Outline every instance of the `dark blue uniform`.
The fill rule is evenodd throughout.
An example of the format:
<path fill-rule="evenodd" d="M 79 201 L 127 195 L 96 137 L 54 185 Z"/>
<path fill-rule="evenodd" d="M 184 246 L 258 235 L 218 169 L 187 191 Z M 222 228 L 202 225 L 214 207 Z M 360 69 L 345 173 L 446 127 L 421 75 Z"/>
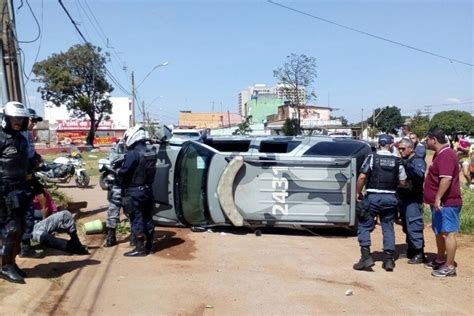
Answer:
<path fill-rule="evenodd" d="M 423 229 L 424 229 L 422 204 L 423 202 L 423 187 L 426 168 L 426 164 L 425 160 L 417 155 L 403 160 L 403 162 L 407 176 L 407 188 L 399 188 L 398 192 L 400 199 L 400 213 L 402 221 L 403 230 L 406 235 L 406 241 L 408 246 L 407 255 L 410 258 L 419 253 L 423 253 L 424 244 Z"/>
<path fill-rule="evenodd" d="M 2 266 L 0 272 L 0 277 L 4 278 L 11 282 L 24 283 L 23 277 L 18 274 L 19 269 L 15 262 L 15 258 L 20 250 L 20 244 L 22 235 L 25 229 L 25 216 L 30 204 L 30 197 L 29 192 L 26 188 L 26 179 L 28 162 L 27 147 L 27 140 L 18 132 L 7 132 L 2 128 L 0 128 L 0 236 L 2 243 L 0 250 L 2 250 Z"/>
<path fill-rule="evenodd" d="M 152 219 L 153 199 L 151 190 L 151 186 L 154 176 L 155 168 L 157 157 L 155 153 L 147 150 L 145 143 L 143 141 L 135 144 L 126 153 L 123 164 L 118 172 L 118 176 L 121 182 L 124 194 L 123 203 L 124 211 L 129 215 L 131 223 L 132 234 L 136 240 L 136 245 L 138 249 L 144 239 L 146 239 L 146 252 L 150 253 L 154 230 L 154 224 Z M 144 255 L 140 250 L 140 255 Z"/>

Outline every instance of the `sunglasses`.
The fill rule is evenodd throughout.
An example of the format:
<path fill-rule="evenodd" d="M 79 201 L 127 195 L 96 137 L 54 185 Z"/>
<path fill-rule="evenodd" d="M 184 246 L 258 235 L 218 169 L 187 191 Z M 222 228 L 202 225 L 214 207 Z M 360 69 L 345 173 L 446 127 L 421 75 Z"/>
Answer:
<path fill-rule="evenodd" d="M 399 151 L 404 151 L 408 148 L 404 147 L 399 147 L 399 149 L 398 147 Z"/>

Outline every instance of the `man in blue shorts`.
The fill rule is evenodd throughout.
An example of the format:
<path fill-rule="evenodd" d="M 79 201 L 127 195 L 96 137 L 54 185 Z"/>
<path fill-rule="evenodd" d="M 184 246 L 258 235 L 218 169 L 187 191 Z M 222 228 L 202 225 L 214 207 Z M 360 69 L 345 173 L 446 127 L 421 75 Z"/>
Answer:
<path fill-rule="evenodd" d="M 424 267 L 433 269 L 432 275 L 436 277 L 451 277 L 456 276 L 455 259 L 455 255 L 457 247 L 456 235 L 460 230 L 460 213 L 462 206 L 462 198 L 460 190 L 459 173 L 460 173 L 457 155 L 446 140 L 445 133 L 441 128 L 434 127 L 427 133 L 427 142 L 428 148 L 435 151 L 433 158 L 432 164 L 429 169 L 425 182 L 424 189 L 424 202 L 430 205 L 432 213 L 432 227 L 436 236 L 437 252 L 437 257 Z"/>

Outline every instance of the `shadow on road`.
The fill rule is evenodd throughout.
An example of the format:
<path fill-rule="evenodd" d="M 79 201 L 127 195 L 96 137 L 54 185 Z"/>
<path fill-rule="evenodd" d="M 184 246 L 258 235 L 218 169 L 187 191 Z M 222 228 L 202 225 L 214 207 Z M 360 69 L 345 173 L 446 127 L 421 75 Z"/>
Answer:
<path fill-rule="evenodd" d="M 26 273 L 28 278 L 43 278 L 48 279 L 53 278 L 57 278 L 65 274 L 89 265 L 96 265 L 101 263 L 101 261 L 92 259 L 81 260 L 64 262 L 52 262 L 39 264 L 32 268 L 25 268 L 24 270 Z"/>
<path fill-rule="evenodd" d="M 193 232 L 197 232 L 226 233 L 236 235 L 240 235 L 255 234 L 256 236 L 267 235 L 275 235 L 298 236 L 315 236 L 327 238 L 346 238 L 355 236 L 355 232 L 347 228 L 339 227 L 302 228 L 291 228 L 269 227 L 252 228 L 244 227 L 231 227 L 223 226 L 221 227 L 212 227 L 199 230 L 194 227 Z"/>

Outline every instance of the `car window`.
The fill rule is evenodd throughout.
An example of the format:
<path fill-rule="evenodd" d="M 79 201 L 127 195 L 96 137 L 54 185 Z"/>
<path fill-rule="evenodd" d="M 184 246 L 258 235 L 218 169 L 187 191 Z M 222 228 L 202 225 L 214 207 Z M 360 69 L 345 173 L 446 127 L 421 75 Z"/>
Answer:
<path fill-rule="evenodd" d="M 261 141 L 260 144 L 259 152 L 266 153 L 289 153 L 301 143 L 301 141 Z"/>
<path fill-rule="evenodd" d="M 191 225 L 205 225 L 211 223 L 207 206 L 207 177 L 211 160 L 215 153 L 207 148 L 190 142 L 184 146 L 179 155 L 176 167 L 176 178 L 178 209 L 179 214 L 183 217 L 185 221 Z"/>
<path fill-rule="evenodd" d="M 224 152 L 245 152 L 249 151 L 251 141 L 249 140 L 221 140 L 205 139 L 205 144 L 219 151 Z"/>
<path fill-rule="evenodd" d="M 305 156 L 315 155 L 318 156 L 351 156 L 357 152 L 361 150 L 362 147 L 367 146 L 358 142 L 354 142 L 345 140 L 339 140 L 337 141 L 319 142 L 314 145 L 303 154 Z"/>
<path fill-rule="evenodd" d="M 181 137 L 200 137 L 200 134 L 196 132 L 174 132 L 173 135 Z"/>

